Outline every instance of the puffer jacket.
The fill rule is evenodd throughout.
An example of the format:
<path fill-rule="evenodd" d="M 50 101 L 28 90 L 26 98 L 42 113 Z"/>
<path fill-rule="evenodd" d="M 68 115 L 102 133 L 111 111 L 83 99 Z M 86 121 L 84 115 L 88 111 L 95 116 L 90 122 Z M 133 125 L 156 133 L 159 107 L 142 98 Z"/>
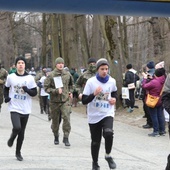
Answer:
<path fill-rule="evenodd" d="M 125 80 L 124 85 L 126 87 L 129 85 L 127 84 L 134 83 L 135 83 L 135 87 L 136 85 L 136 81 L 139 80 L 139 76 L 135 73 L 137 73 L 136 70 L 132 69 L 130 69 L 126 72 L 125 76 Z"/>
<path fill-rule="evenodd" d="M 166 77 L 164 75 L 159 77 L 154 77 L 151 81 L 147 82 L 147 79 L 144 79 L 142 83 L 142 89 L 143 87 L 146 91 L 146 94 L 150 93 L 148 94 L 159 97 L 160 96 L 160 99 L 159 100 L 156 106 L 160 106 L 162 103 L 161 98 L 163 97 L 161 96 L 160 95 L 160 94 L 162 89 L 165 82 Z"/>

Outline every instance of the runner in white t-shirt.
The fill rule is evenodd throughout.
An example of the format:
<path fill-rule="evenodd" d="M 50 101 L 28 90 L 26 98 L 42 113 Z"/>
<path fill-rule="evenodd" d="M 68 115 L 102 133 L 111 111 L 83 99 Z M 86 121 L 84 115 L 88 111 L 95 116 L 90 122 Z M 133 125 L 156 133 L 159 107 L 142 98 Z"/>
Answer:
<path fill-rule="evenodd" d="M 32 97 L 37 95 L 37 89 L 36 84 L 34 78 L 25 71 L 26 60 L 22 57 L 18 57 L 16 60 L 15 64 L 17 69 L 16 73 L 15 73 L 8 75 L 5 85 L 4 89 L 4 93 L 5 103 L 9 102 L 9 109 L 11 116 L 11 121 L 13 126 L 12 133 L 7 143 L 9 147 L 12 147 L 14 141 L 17 136 L 16 151 L 16 158 L 20 161 L 24 160 L 23 159 L 21 152 L 22 142 L 23 144 L 25 130 L 29 116 L 31 112 L 32 101 Z"/>
<path fill-rule="evenodd" d="M 96 65 L 98 73 L 97 72 L 96 76 L 89 79 L 88 80 L 86 84 L 83 92 L 82 101 L 83 104 L 88 104 L 87 107 L 88 121 L 90 129 L 91 137 L 91 151 L 93 163 L 92 164 L 92 169 L 94 170 L 98 170 L 101 168 L 98 164 L 98 158 L 102 134 L 105 139 L 105 149 L 106 151 L 105 158 L 109 165 L 110 169 L 115 169 L 116 165 L 112 158 L 110 154 L 111 152 L 113 141 L 113 120 L 115 112 L 115 107 L 117 95 L 117 88 L 115 79 L 108 75 L 109 67 L 108 61 L 104 58 L 102 58 L 97 61 Z"/>

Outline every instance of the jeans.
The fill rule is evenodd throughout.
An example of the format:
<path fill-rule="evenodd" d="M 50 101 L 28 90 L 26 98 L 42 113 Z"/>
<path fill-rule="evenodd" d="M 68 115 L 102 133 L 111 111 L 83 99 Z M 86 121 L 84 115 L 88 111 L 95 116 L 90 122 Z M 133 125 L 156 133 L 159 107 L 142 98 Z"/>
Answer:
<path fill-rule="evenodd" d="M 150 115 L 152 120 L 153 128 L 154 132 L 158 133 L 163 132 L 165 132 L 165 118 L 163 113 L 163 109 L 162 105 L 160 106 L 158 106 L 154 108 L 150 108 L 149 106 Z"/>

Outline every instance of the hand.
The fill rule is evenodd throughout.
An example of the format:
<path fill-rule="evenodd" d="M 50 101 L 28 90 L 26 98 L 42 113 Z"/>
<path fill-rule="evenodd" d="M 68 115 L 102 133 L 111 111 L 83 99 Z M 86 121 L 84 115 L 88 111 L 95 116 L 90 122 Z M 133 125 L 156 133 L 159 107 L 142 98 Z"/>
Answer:
<path fill-rule="evenodd" d="M 78 97 L 81 101 L 82 99 L 82 93 L 80 93 Z"/>
<path fill-rule="evenodd" d="M 107 101 L 109 101 L 110 105 L 115 105 L 116 101 L 116 98 L 111 98 Z"/>
<path fill-rule="evenodd" d="M 59 88 L 58 91 L 59 94 L 62 94 L 62 88 Z"/>
<path fill-rule="evenodd" d="M 70 91 L 69 93 L 69 96 L 72 100 L 73 96 L 73 95 Z"/>
<path fill-rule="evenodd" d="M 25 91 L 23 92 L 28 92 L 28 90 L 27 86 L 23 86 L 22 89 Z"/>
<path fill-rule="evenodd" d="M 143 78 L 147 79 L 147 74 L 143 72 L 142 73 Z"/>
<path fill-rule="evenodd" d="M 12 98 L 9 97 L 5 98 L 5 103 L 8 103 L 11 99 Z"/>
<path fill-rule="evenodd" d="M 99 85 L 99 88 L 98 86 L 94 92 L 94 96 L 95 96 L 101 93 L 102 91 L 102 89 Z"/>

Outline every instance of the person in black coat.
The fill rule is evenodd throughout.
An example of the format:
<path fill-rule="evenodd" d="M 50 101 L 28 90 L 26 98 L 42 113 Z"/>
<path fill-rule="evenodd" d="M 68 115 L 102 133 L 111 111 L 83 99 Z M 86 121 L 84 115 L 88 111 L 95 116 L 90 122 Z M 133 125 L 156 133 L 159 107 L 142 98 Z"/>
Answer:
<path fill-rule="evenodd" d="M 136 81 L 139 80 L 139 77 L 136 73 L 138 72 L 132 68 L 132 64 L 129 64 L 125 67 L 127 68 L 127 72 L 125 74 L 125 82 L 124 86 L 127 87 L 128 87 L 129 84 L 134 83 L 136 86 Z M 133 110 L 135 102 L 134 91 L 135 93 L 135 87 L 130 89 L 129 90 L 129 99 L 126 100 L 126 103 L 128 107 L 127 113 L 128 112 L 130 113 L 133 112 Z"/>

